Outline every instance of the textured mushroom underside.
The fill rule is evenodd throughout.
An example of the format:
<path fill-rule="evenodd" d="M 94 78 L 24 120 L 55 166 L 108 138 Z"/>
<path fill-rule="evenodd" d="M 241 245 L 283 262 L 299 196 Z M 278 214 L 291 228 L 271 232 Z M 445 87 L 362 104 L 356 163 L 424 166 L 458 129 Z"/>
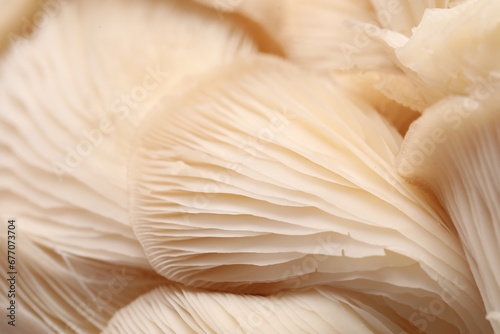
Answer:
<path fill-rule="evenodd" d="M 443 125 L 446 142 L 438 145 L 424 167 L 407 173 L 400 159 L 400 173 L 433 191 L 450 214 L 466 249 L 466 255 L 486 304 L 486 312 L 460 245 L 441 208 L 427 201 L 426 194 L 404 183 L 392 166 L 402 138 L 362 100 L 350 100 L 328 83 L 280 61 L 261 58 L 215 74 L 186 94 L 199 74 L 255 53 L 255 44 L 229 20 L 182 1 L 158 2 L 86 0 L 64 3 L 46 25 L 8 53 L 0 66 L 0 155 L 0 218 L 20 217 L 20 302 L 24 332 L 97 332 L 120 307 L 166 280 L 151 273 L 151 266 L 163 276 L 195 287 L 270 295 L 250 296 L 165 287 L 144 295 L 118 313 L 108 328 L 119 332 L 174 328 L 216 330 L 226 323 L 247 330 L 253 319 L 247 318 L 264 307 L 263 328 L 278 332 L 317 331 L 361 332 L 362 328 L 372 332 L 490 333 L 486 317 L 500 333 L 498 255 L 500 238 L 498 205 L 498 117 L 492 112 L 471 117 L 468 109 L 449 114 L 444 123 L 472 123 L 466 130 Z M 295 1 L 282 12 L 293 14 L 274 38 L 285 42 L 287 55 L 302 66 L 319 71 L 351 67 L 395 69 L 377 40 L 349 59 L 336 46 L 341 42 L 352 43 L 356 37 L 340 28 L 338 12 L 352 13 L 348 26 L 357 27 L 373 13 L 335 1 Z M 415 53 L 435 30 L 429 22 L 408 45 L 394 53 L 408 69 L 383 76 L 377 88 L 385 94 L 397 87 L 395 100 L 421 110 L 443 92 L 470 93 L 481 100 L 490 95 L 496 64 L 483 57 L 496 51 L 480 47 L 466 61 L 485 64 L 489 71 L 454 71 L 464 64 L 444 51 L 429 61 L 450 65 L 443 72 L 415 59 Z M 133 162 L 131 210 L 137 241 L 128 219 L 127 164 L 135 132 L 145 118 L 146 122 Z M 423 148 L 415 144 L 443 138 L 424 118 L 419 131 L 412 131 L 402 157 Z M 495 20 L 479 20 L 489 23 L 476 30 L 469 20 L 461 27 L 478 33 L 494 31 Z M 406 33 L 412 28 L 398 19 L 385 27 Z M 246 7 L 252 14 L 273 6 L 265 0 Z M 288 319 L 279 325 L 266 316 L 269 305 L 276 305 L 275 317 Z M 404 5 L 418 22 L 422 5 Z M 440 80 L 455 72 L 452 87 Z M 464 31 L 452 28 L 450 41 Z M 276 294 L 276 290 L 314 287 Z M 445 7 L 448 1 L 424 1 L 430 3 Z M 1 280 L 0 290 L 8 291 L 7 280 Z M 383 10 L 389 2 L 373 0 Z M 469 13 L 474 17 L 483 15 L 480 8 Z M 497 46 L 494 32 L 487 45 Z M 437 70 L 435 79 L 425 69 Z M 2 272 L 7 272 L 5 261 L 0 261 Z M 134 321 L 141 314 L 146 323 Z M 131 32 L 124 36 L 124 24 Z M 494 110 L 489 101 L 484 108 Z"/>
<path fill-rule="evenodd" d="M 321 287 L 282 293 L 266 297 L 202 291 L 175 286 L 162 286 L 140 297 L 122 309 L 111 319 L 103 333 L 107 334 L 118 333 L 122 334 L 199 333 L 230 334 L 241 333 L 357 333 L 363 334 L 372 333 L 400 333 L 407 329 L 396 322 L 400 319 L 388 319 L 378 310 L 370 307 L 353 297 L 345 296 L 331 288 Z"/>
<path fill-rule="evenodd" d="M 336 81 L 340 77 L 340 82 L 348 91 L 357 93 L 359 99 L 365 99 L 390 121 L 404 135 L 409 125 L 419 114 L 413 110 L 420 110 L 422 97 L 415 93 L 415 86 L 398 67 L 390 55 L 393 51 L 387 52 L 383 43 L 377 37 L 382 27 L 409 36 L 412 30 L 420 21 L 427 8 L 445 8 L 450 5 L 450 1 L 422 1 L 366 0 L 353 2 L 325 0 L 289 0 L 263 1 L 245 0 L 233 2 L 202 0 L 195 0 L 214 8 L 220 16 L 227 12 L 236 11 L 251 18 L 264 27 L 280 46 L 288 59 L 310 70 L 329 75 Z M 372 72 L 365 76 L 366 71 Z"/>
<path fill-rule="evenodd" d="M 276 59 L 258 58 L 218 72 L 174 103 L 166 103 L 148 116 L 140 133 L 131 165 L 131 216 L 134 229 L 154 269 L 167 278 L 187 285 L 236 292 L 268 293 L 282 289 L 327 284 L 364 294 L 377 305 L 409 320 L 418 307 L 427 309 L 432 300 L 444 301 L 435 321 L 425 325 L 427 332 L 458 331 L 491 331 L 483 319 L 485 312 L 459 242 L 447 225 L 439 208 L 428 203 L 424 194 L 402 181 L 393 165 L 401 138 L 372 108 L 360 101 L 351 101 L 324 80 Z M 454 296 L 452 300 L 441 296 L 449 293 Z"/>
<path fill-rule="evenodd" d="M 3 221 L 17 216 L 20 239 L 20 293 L 17 300 L 21 306 L 20 320 L 28 333 L 78 332 L 95 333 L 102 329 L 114 312 L 141 294 L 167 281 L 153 271 L 129 223 L 128 208 L 127 163 L 133 136 L 145 115 L 160 100 L 170 98 L 189 86 L 203 72 L 256 52 L 254 42 L 230 20 L 220 21 L 206 10 L 182 1 L 156 2 L 142 1 L 87 0 L 62 3 L 45 24 L 31 36 L 28 42 L 15 45 L 5 54 L 0 67 L 0 155 L 0 216 Z M 122 285 L 116 285 L 115 279 L 121 279 Z"/>
<path fill-rule="evenodd" d="M 169 283 L 164 278 L 149 270 L 118 265 L 77 256 L 33 242 L 25 233 L 20 234 L 16 231 L 16 279 L 16 302 L 18 317 L 15 329 L 22 333 L 96 333 L 102 330 L 114 313 L 141 295 L 148 292 L 159 285 Z M 11 333 L 12 327 L 7 325 L 7 321 L 1 321 L 0 328 L 1 333 Z M 1 291 L 9 291 L 10 281 L 2 278 L 0 285 Z M 0 268 L 4 273 L 9 272 L 7 261 L 1 261 Z M 0 249 L 0 257 L 7 259 L 6 246 Z M 5 235 L 0 235 L 2 242 L 6 240 Z M 18 221 L 18 226 L 23 222 Z"/>
<path fill-rule="evenodd" d="M 434 192 L 448 212 L 460 235 L 471 268 L 485 302 L 487 316 L 496 332 L 500 332 L 500 269 L 498 256 L 500 252 L 500 208 L 498 202 L 500 198 L 500 159 L 498 155 L 500 147 L 500 115 L 499 111 L 500 97 L 498 89 L 491 91 L 491 95 L 479 101 L 469 97 L 452 97 L 440 102 L 427 110 L 422 118 L 412 125 L 398 158 L 398 171 L 411 181 L 428 188 Z"/>
<path fill-rule="evenodd" d="M 133 136 L 144 115 L 160 100 L 171 96 L 188 87 L 200 73 L 256 52 L 253 42 L 229 20 L 221 21 L 202 8 L 182 1 L 159 3 L 135 1 L 90 1 L 65 2 L 47 23 L 34 33 L 29 42 L 17 45 L 6 54 L 1 65 L 0 114 L 0 150 L 2 157 L 0 164 L 0 213 L 24 218 L 20 227 L 42 244 L 87 257 L 148 268 L 147 260 L 128 223 L 127 161 Z"/>

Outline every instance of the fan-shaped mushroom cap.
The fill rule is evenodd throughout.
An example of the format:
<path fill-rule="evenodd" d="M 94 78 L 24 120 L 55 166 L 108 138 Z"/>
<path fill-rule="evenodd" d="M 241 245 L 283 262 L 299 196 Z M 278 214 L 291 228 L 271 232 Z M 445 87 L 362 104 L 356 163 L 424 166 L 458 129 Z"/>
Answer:
<path fill-rule="evenodd" d="M 7 55 L 0 67 L 0 128 L 3 135 L 0 141 L 1 160 L 0 165 L 0 215 L 23 217 L 25 222 L 20 228 L 30 233 L 39 243 L 80 255 L 117 263 L 149 266 L 128 222 L 127 163 L 131 140 L 138 125 L 153 104 L 188 87 L 198 74 L 255 52 L 255 46 L 242 30 L 236 29 L 229 20 L 221 21 L 212 13 L 198 6 L 181 1 L 157 2 L 140 1 L 87 0 L 64 3 L 60 11 L 30 41 Z"/>
<path fill-rule="evenodd" d="M 145 122 L 131 167 L 132 223 L 152 265 L 163 276 L 188 285 L 223 290 L 264 293 L 286 288 L 328 284 L 371 295 L 380 304 L 408 319 L 419 307 L 426 308 L 434 301 L 443 301 L 435 320 L 426 327 L 427 332 L 458 331 L 489 331 L 488 324 L 483 320 L 484 310 L 460 244 L 437 208 L 429 204 L 425 195 L 403 181 L 393 166 L 401 138 L 370 106 L 360 101 L 350 100 L 325 81 L 282 61 L 270 58 L 258 58 L 218 72 L 177 102 L 159 107 Z M 452 299 L 442 298 L 442 294 L 454 291 Z"/>
<path fill-rule="evenodd" d="M 175 286 L 162 286 L 144 295 L 119 311 L 111 320 L 103 333 L 109 334 L 116 333 L 124 334 L 129 333 L 215 333 L 220 334 L 257 333 L 400 333 L 409 328 L 401 326 L 374 309 L 353 298 L 343 296 L 331 288 L 317 287 L 300 291 L 286 292 L 265 297 L 259 296 L 199 291 Z"/>
<path fill-rule="evenodd" d="M 438 103 L 426 111 L 422 117 L 412 125 L 403 144 L 398 161 L 399 172 L 412 181 L 433 191 L 449 213 L 461 237 L 471 268 L 483 297 L 488 313 L 488 317 L 496 331 L 500 332 L 500 198 L 500 116 L 499 110 L 500 100 L 500 91 L 496 90 L 492 94 L 481 101 L 466 97 L 451 97 Z"/>

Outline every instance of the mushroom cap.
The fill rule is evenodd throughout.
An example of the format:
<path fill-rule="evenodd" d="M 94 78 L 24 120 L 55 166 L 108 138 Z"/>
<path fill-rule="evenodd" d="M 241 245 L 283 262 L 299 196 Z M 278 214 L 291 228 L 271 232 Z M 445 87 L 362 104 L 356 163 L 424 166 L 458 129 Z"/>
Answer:
<path fill-rule="evenodd" d="M 220 21 L 215 14 L 199 6 L 180 1 L 158 2 L 102 0 L 68 2 L 26 43 L 8 53 L 0 66 L 0 128 L 3 134 L 0 144 L 1 159 L 0 166 L 0 215 L 24 217 L 25 221 L 21 228 L 42 244 L 83 256 L 123 264 L 148 267 L 145 256 L 130 227 L 128 218 L 127 161 L 133 136 L 136 129 L 150 108 L 160 100 L 171 97 L 189 86 L 200 73 L 256 52 L 255 45 L 242 29 L 235 27 L 230 20 Z"/>
<path fill-rule="evenodd" d="M 430 104 L 445 96 L 455 94 L 469 95 L 479 86 L 484 86 L 485 82 L 498 81 L 500 78 L 494 76 L 500 69 L 497 56 L 500 50 L 500 19 L 497 14 L 500 10 L 500 1 L 474 0 L 465 2 L 450 9 L 439 9 L 431 11 L 427 11 L 421 23 L 415 30 L 413 35 L 401 49 L 396 50 L 396 55 L 403 66 L 415 73 L 415 77 Z"/>
<path fill-rule="evenodd" d="M 225 15 L 229 12 L 237 12 L 250 18 L 265 28 L 268 32 L 280 45 L 286 58 L 310 70 L 329 75 L 349 92 L 358 95 L 357 99 L 365 99 L 387 118 L 403 135 L 410 124 L 420 114 L 410 108 L 416 109 L 414 101 L 407 99 L 415 93 L 401 89 L 401 83 L 406 77 L 386 53 L 382 42 L 373 36 L 380 27 L 408 33 L 419 22 L 426 8 L 449 6 L 449 1 L 423 1 L 416 3 L 412 1 L 365 0 L 352 2 L 325 0 L 287 0 L 265 1 L 257 0 L 223 1 L 195 0 L 215 9 L 219 15 Z M 404 82 L 404 86 L 410 90 L 414 88 L 412 82 Z M 396 94 L 393 93 L 393 85 L 397 85 Z"/>
<path fill-rule="evenodd" d="M 471 268 L 484 300 L 489 319 L 496 332 L 500 331 L 500 261 L 498 255 L 500 251 L 500 210 L 498 202 L 500 198 L 500 158 L 498 154 L 500 147 L 500 115 L 499 111 L 500 97 L 500 90 L 489 87 L 490 95 L 485 95 L 483 100 L 477 100 L 471 97 L 450 97 L 437 103 L 425 111 L 424 115 L 411 126 L 400 152 L 397 164 L 400 173 L 414 183 L 433 192 L 447 210 L 461 238 Z"/>
<path fill-rule="evenodd" d="M 194 0 L 214 8 L 221 16 L 228 12 L 236 12 L 249 18 L 262 26 L 272 39 L 280 45 L 287 58 L 305 67 L 318 71 L 343 70 L 355 67 L 374 68 L 381 64 L 388 65 L 387 58 L 383 53 L 383 47 L 371 42 L 369 46 L 363 45 L 363 52 L 356 50 L 352 52 L 356 48 L 354 41 L 360 33 L 357 29 L 359 24 L 374 21 L 374 11 L 370 0 L 360 0 L 353 2 L 334 0 L 277 0 L 273 1 L 259 0 L 250 0 L 228 1 Z"/>
<path fill-rule="evenodd" d="M 121 333 L 216 333 L 221 334 L 232 333 L 398 333 L 411 328 L 410 326 L 405 327 L 386 317 L 377 310 L 352 297 L 346 297 L 331 288 L 319 287 L 267 296 L 242 295 L 226 293 L 210 292 L 176 286 L 163 286 L 139 297 L 130 304 L 117 312 L 103 332 L 104 334 Z"/>
<path fill-rule="evenodd" d="M 369 0 L 363 0 L 354 2 L 323 0 L 296 0 L 292 1 L 284 1 L 282 15 L 278 32 L 278 38 L 288 58 L 307 68 L 318 71 L 346 70 L 356 68 L 368 69 L 392 67 L 392 64 L 383 52 L 383 47 L 366 36 L 362 30 L 363 23 L 374 22 L 374 10 Z"/>
<path fill-rule="evenodd" d="M 411 36 L 413 33 L 413 29 L 419 25 L 423 17 L 428 9 L 445 8 L 449 8 L 457 5 L 467 0 L 425 0 L 421 1 L 403 0 L 396 1 L 390 0 L 370 0 L 376 12 L 378 21 L 382 27 L 392 31 L 397 32 L 406 36 Z"/>
<path fill-rule="evenodd" d="M 217 72 L 177 101 L 158 106 L 157 110 L 149 115 L 138 137 L 131 164 L 131 214 L 134 230 L 155 270 L 166 278 L 191 286 L 236 292 L 267 293 L 283 289 L 326 284 L 370 295 L 381 304 L 408 319 L 417 307 L 427 307 L 432 300 L 441 300 L 442 291 L 456 291 L 456 298 L 443 303 L 443 311 L 426 331 L 460 330 L 489 331 L 488 324 L 483 321 L 484 309 L 458 239 L 448 227 L 447 218 L 441 210 L 427 201 L 427 195 L 403 181 L 393 166 L 401 137 L 375 110 L 362 101 L 350 100 L 325 80 L 275 58 L 259 57 Z"/>
<path fill-rule="evenodd" d="M 454 1 L 449 4 L 449 8 L 439 8 L 425 11 L 420 24 L 415 27 L 411 36 L 405 36 L 392 31 L 382 30 L 377 33 L 376 38 L 386 43 L 386 51 L 405 74 L 405 79 L 399 79 L 399 83 L 393 84 L 389 81 L 384 91 L 391 95 L 401 103 L 409 106 L 416 110 L 423 111 L 437 101 L 451 95 L 474 95 L 478 91 L 483 90 L 485 86 L 497 84 L 500 80 L 498 76 L 499 67 L 497 57 L 500 49 L 499 30 L 499 19 L 497 13 L 500 9 L 500 3 L 496 1 L 484 0 L 472 0 L 470 1 Z"/>

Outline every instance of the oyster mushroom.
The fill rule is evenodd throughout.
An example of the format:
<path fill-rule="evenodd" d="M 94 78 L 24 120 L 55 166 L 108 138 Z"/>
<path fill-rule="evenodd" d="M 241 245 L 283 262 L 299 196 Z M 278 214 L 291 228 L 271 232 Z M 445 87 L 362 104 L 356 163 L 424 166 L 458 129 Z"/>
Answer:
<path fill-rule="evenodd" d="M 26 43 L 7 53 L 0 67 L 0 128 L 3 134 L 0 144 L 1 159 L 0 166 L 0 210 L 2 218 L 24 217 L 25 221 L 21 228 L 43 245 L 63 250 L 72 254 L 120 264 L 150 268 L 130 226 L 128 216 L 127 159 L 135 130 L 152 105 L 189 87 L 200 73 L 256 52 L 256 46 L 244 31 L 234 26 L 230 20 L 222 21 L 202 7 L 180 1 L 159 2 L 99 0 L 66 2 L 57 14 Z M 131 31 L 124 38 L 124 25 Z"/>
<path fill-rule="evenodd" d="M 414 30 L 412 36 L 405 36 L 392 31 L 380 31 L 377 36 L 387 44 L 386 49 L 405 76 L 397 78 L 387 78 L 385 82 L 380 83 L 385 93 L 416 110 L 423 111 L 437 101 L 451 95 L 472 95 L 483 94 L 487 87 L 497 85 L 500 81 L 498 74 L 498 63 L 495 55 L 499 52 L 500 44 L 498 40 L 499 26 L 499 19 L 496 14 L 500 9 L 500 3 L 496 1 L 483 0 L 459 1 L 451 8 L 432 9 L 426 11 L 420 23 Z"/>
<path fill-rule="evenodd" d="M 98 332 L 109 322 L 109 331 L 147 331 L 159 326 L 224 330 L 247 329 L 244 317 L 273 304 L 273 315 L 288 321 L 280 323 L 264 319 L 261 331 L 307 331 L 373 332 L 486 333 L 499 329 L 497 255 L 499 246 L 496 179 L 497 157 L 488 159 L 486 151 L 498 146 L 496 103 L 496 31 L 495 6 L 485 1 L 470 1 L 454 9 L 424 11 L 429 7 L 448 8 L 463 1 L 402 1 L 396 14 L 393 1 L 376 0 L 345 4 L 338 1 L 201 1 L 242 14 L 222 16 L 185 1 L 69 1 L 25 43 L 12 45 L 0 64 L 0 145 L 0 218 L 21 217 L 20 278 L 21 332 Z M 274 58 L 258 58 L 226 68 L 218 67 L 274 49 L 264 43 L 280 43 L 290 59 L 316 75 Z M 427 112 L 409 134 L 399 158 L 399 173 L 417 186 L 406 183 L 393 166 L 403 138 L 376 111 L 385 115 L 402 135 L 417 114 L 409 109 Z M 0 15 L 0 49 L 9 29 L 20 29 L 15 20 L 3 21 Z M 478 158 L 472 163 L 456 152 L 459 144 Z M 414 58 L 424 45 L 433 45 L 426 60 Z M 116 270 L 126 270 L 125 285 L 116 287 Z M 433 38 L 435 27 L 441 27 L 447 43 Z M 119 309 L 156 285 L 163 287 L 139 298 L 129 306 Z M 169 286 L 166 277 L 191 287 Z M 415 165 L 413 154 L 422 148 L 426 150 Z M 470 122 L 470 127 L 454 132 L 456 124 Z M 263 38 L 257 30 L 259 23 L 271 38 Z M 360 29 L 376 35 L 360 40 Z M 197 291 L 192 286 L 227 292 Z M 456 50 L 459 56 L 447 59 L 449 50 Z M 134 153 L 131 172 L 128 168 L 129 153 Z M 7 290 L 8 280 L 1 280 L 0 289 Z M 478 24 L 470 17 L 490 18 Z M 161 317 L 177 305 L 168 320 Z M 480 105 L 471 117 L 470 105 Z M 140 135 L 135 148 L 131 143 L 136 134 Z M 7 271 L 5 261 L 0 261 L 1 272 Z M 450 93 L 471 96 L 449 98 Z M 387 22 L 384 10 L 394 15 Z M 331 313 L 345 317 L 340 323 Z"/>
<path fill-rule="evenodd" d="M 215 0 L 194 0 L 214 8 L 218 13 L 231 12 L 237 12 L 250 18 L 262 26 L 267 32 L 282 48 L 287 58 L 313 69 L 332 70 L 332 63 L 334 68 L 352 68 L 352 62 L 346 63 L 339 46 L 344 42 L 350 42 L 356 36 L 352 26 L 356 21 L 365 22 L 371 20 L 373 12 L 370 1 L 366 0 L 346 3 L 341 1 L 321 0 L 308 1 L 300 0 L 255 1 L 239 0 L 233 1 Z M 363 58 L 373 64 L 373 59 Z"/>
<path fill-rule="evenodd" d="M 489 324 L 483 320 L 485 312 L 460 244 L 442 211 L 426 200 L 426 195 L 403 181 L 393 166 L 401 138 L 370 106 L 359 101 L 353 102 L 321 78 L 274 58 L 257 58 L 217 72 L 176 102 L 166 103 L 149 115 L 139 136 L 131 166 L 132 225 L 153 267 L 166 278 L 191 286 L 235 292 L 268 293 L 284 289 L 326 284 L 365 294 L 377 305 L 409 321 L 413 327 L 429 332 L 470 331 L 490 332 Z M 416 310 L 432 312 L 433 322 L 419 323 Z M 429 311 L 429 303 L 440 301 L 442 307 L 439 312 Z M 453 298 L 442 298 L 453 291 Z"/>
<path fill-rule="evenodd" d="M 402 333 L 406 328 L 397 323 L 398 319 L 389 319 L 376 309 L 371 308 L 355 298 L 347 296 L 331 288 L 319 287 L 273 295 L 267 297 L 202 291 L 194 289 L 188 289 L 177 286 L 162 286 L 140 297 L 119 311 L 110 321 L 103 333 L 107 334 L 118 333 L 122 334 L 129 333 L 219 333 L 343 333 Z"/>
<path fill-rule="evenodd" d="M 398 171 L 411 181 L 435 193 L 449 213 L 461 237 L 469 263 L 485 303 L 487 315 L 496 333 L 500 333 L 500 208 L 498 202 L 500 198 L 500 159 L 498 154 L 500 147 L 500 113 L 498 112 L 500 100 L 500 91 L 496 90 L 488 97 L 481 101 L 468 97 L 449 97 L 426 110 L 423 116 L 412 125 L 403 144 L 398 160 Z"/>
<path fill-rule="evenodd" d="M 408 126 L 419 114 L 411 109 L 414 105 L 406 103 L 406 94 L 403 98 L 395 97 L 390 86 L 394 81 L 401 82 L 405 78 L 392 59 L 387 55 L 383 44 L 371 35 L 381 27 L 396 29 L 399 31 L 412 29 L 425 8 L 432 6 L 448 6 L 448 1 L 434 3 L 429 1 L 416 4 L 409 1 L 358 1 L 349 3 L 329 0 L 299 1 L 282 0 L 270 2 L 254 1 L 218 1 L 196 0 L 216 9 L 219 13 L 238 12 L 251 18 L 265 28 L 282 49 L 288 59 L 310 70 L 322 73 L 351 93 L 373 105 L 382 114 L 403 134 L 407 131 Z M 368 22 L 379 28 L 367 26 Z M 398 86 L 397 91 L 402 91 Z"/>

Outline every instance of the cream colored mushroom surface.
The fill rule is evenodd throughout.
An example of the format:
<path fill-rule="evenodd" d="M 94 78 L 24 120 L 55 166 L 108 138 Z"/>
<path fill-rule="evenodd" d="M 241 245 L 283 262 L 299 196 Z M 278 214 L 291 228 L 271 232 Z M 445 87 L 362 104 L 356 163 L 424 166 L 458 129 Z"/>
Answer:
<path fill-rule="evenodd" d="M 468 97 L 450 97 L 428 109 L 422 117 L 413 124 L 402 147 L 398 161 L 398 171 L 411 181 L 428 188 L 434 192 L 449 213 L 462 239 L 468 259 L 482 295 L 488 312 L 487 316 L 496 332 L 500 332 L 500 269 L 499 265 L 500 243 L 500 158 L 498 154 L 500 150 L 500 91 L 496 90 L 492 95 L 481 101 Z"/>
<path fill-rule="evenodd" d="M 257 52 L 251 39 L 229 20 L 221 21 L 212 13 L 198 6 L 180 1 L 155 2 L 103 0 L 65 2 L 58 12 L 25 43 L 8 52 L 0 65 L 0 128 L 3 134 L 0 143 L 2 158 L 0 162 L 0 210 L 2 218 L 14 216 L 26 218 L 20 228 L 27 231 L 40 243 L 78 255 L 117 263 L 149 268 L 148 261 L 128 224 L 127 161 L 134 133 L 144 117 L 154 104 L 189 87 L 198 74 L 230 61 Z"/>
<path fill-rule="evenodd" d="M 184 288 L 177 286 L 162 286 L 140 297 L 118 312 L 110 321 L 103 333 L 108 334 L 142 333 L 146 334 L 173 333 L 202 333 L 225 334 L 252 333 L 358 333 L 399 333 L 409 329 L 398 324 L 399 319 L 389 319 L 378 310 L 365 305 L 362 301 L 330 288 L 319 287 L 273 295 L 268 297 L 211 292 Z"/>
<path fill-rule="evenodd" d="M 261 24 L 272 38 L 282 49 L 286 57 L 306 68 L 329 76 L 348 90 L 357 94 L 359 99 L 366 99 L 370 103 L 404 134 L 410 123 L 419 115 L 414 110 L 417 102 L 409 99 L 414 93 L 414 87 L 384 48 L 384 43 L 375 38 L 382 27 L 409 35 L 411 31 L 419 22 L 426 9 L 435 7 L 444 8 L 456 3 L 456 1 L 396 1 L 392 0 L 354 1 L 316 0 L 312 1 L 296 0 L 257 1 L 251 0 L 225 1 L 195 0 L 215 9 L 218 15 L 223 18 L 234 12 L 240 13 Z M 412 93 L 405 90 L 411 89 Z"/>
<path fill-rule="evenodd" d="M 344 70 L 356 68 L 371 69 L 391 68 L 395 66 L 384 52 L 382 45 L 372 38 L 373 30 L 366 29 L 365 24 L 369 23 L 408 35 L 412 34 L 411 29 L 417 26 L 426 8 L 445 8 L 458 1 L 427 1 L 361 0 L 348 2 L 339 0 L 278 0 L 274 1 L 256 0 L 194 0 L 215 9 L 223 19 L 228 12 L 238 12 L 259 23 L 283 49 L 287 57 L 304 66 L 314 70 Z"/>
<path fill-rule="evenodd" d="M 378 87 L 382 80 L 387 80 L 388 76 L 387 74 L 382 75 L 375 71 L 365 71 L 357 72 L 336 73 L 327 77 L 333 81 L 339 88 L 344 90 L 353 99 L 357 99 L 362 100 L 369 104 L 388 120 L 390 124 L 396 128 L 401 135 L 405 135 L 411 123 L 420 116 L 420 113 L 408 107 L 401 104 L 395 100 L 387 97 Z"/>
<path fill-rule="evenodd" d="M 500 162 L 498 53 L 499 1 L 490 0 L 274 0 L 0 0 L 0 273 L 10 272 L 12 236 L 4 223 L 16 218 L 15 278 L 0 276 L 0 334 L 101 333 L 500 333 Z M 17 306 L 16 328 L 6 321 L 5 312 L 13 299 Z"/>
<path fill-rule="evenodd" d="M 178 101 L 159 106 L 146 120 L 135 148 L 136 152 L 131 164 L 131 214 L 134 229 L 154 269 L 167 278 L 187 285 L 234 292 L 268 293 L 282 289 L 326 284 L 366 294 L 377 304 L 408 320 L 416 309 L 427 308 L 433 300 L 443 301 L 441 310 L 426 327 L 426 332 L 471 331 L 490 332 L 489 326 L 484 319 L 485 312 L 460 244 L 441 209 L 427 201 L 426 195 L 403 181 L 393 166 L 401 137 L 374 109 L 360 101 L 351 101 L 323 79 L 278 59 L 261 57 L 218 71 Z M 441 296 L 444 291 L 455 295 L 446 301 Z"/>
<path fill-rule="evenodd" d="M 397 80 L 388 80 L 384 84 L 384 92 L 419 111 L 423 111 L 434 103 L 450 95 L 472 95 L 477 98 L 489 93 L 486 87 L 498 86 L 500 80 L 498 62 L 498 54 L 500 49 L 499 34 L 499 18 L 497 14 L 500 9 L 499 1 L 481 0 L 460 1 L 450 9 L 436 9 L 426 11 L 421 22 L 414 30 L 412 36 L 405 36 L 392 31 L 379 31 L 377 37 L 387 42 L 387 53 L 391 55 L 400 69 L 404 72 L 406 76 Z"/>
<path fill-rule="evenodd" d="M 147 292 L 159 285 L 169 283 L 152 271 L 105 262 L 73 255 L 67 252 L 55 250 L 32 240 L 28 234 L 17 231 L 17 236 L 15 256 L 17 262 L 15 266 L 17 274 L 14 282 L 6 280 L 10 275 L 0 281 L 0 287 L 4 293 L 1 300 L 2 308 L 12 283 L 16 294 L 17 318 L 15 327 L 9 326 L 4 318 L 0 323 L 0 332 L 29 334 L 34 333 L 99 333 L 106 325 L 115 312 L 142 294 Z M 0 261 L 2 273 L 11 272 L 6 261 Z M 4 260 L 8 256 L 6 248 L 1 247 L 0 255 Z M 7 239 L 6 235 L 1 233 L 2 246 Z M 22 224 L 20 219 L 17 224 Z"/>
<path fill-rule="evenodd" d="M 256 47 L 250 37 L 230 20 L 220 21 L 207 10 L 181 1 L 158 2 L 85 0 L 64 2 L 44 26 L 39 26 L 25 42 L 14 45 L 4 54 L 0 66 L 0 128 L 3 134 L 0 140 L 0 215 L 3 222 L 14 216 L 18 218 L 18 320 L 18 333 L 98 333 L 115 311 L 142 293 L 168 281 L 154 273 L 128 222 L 127 160 L 134 133 L 150 106 L 189 87 L 200 73 L 256 52 Z M 7 257 L 2 229 L 2 273 Z M 12 329 L 2 319 L 0 333 L 10 333 Z M 2 308 L 7 295 L 2 293 L 0 301 Z M 8 282 L 2 278 L 2 292 Z M 116 279 L 121 279 L 121 287 L 115 284 Z"/>

